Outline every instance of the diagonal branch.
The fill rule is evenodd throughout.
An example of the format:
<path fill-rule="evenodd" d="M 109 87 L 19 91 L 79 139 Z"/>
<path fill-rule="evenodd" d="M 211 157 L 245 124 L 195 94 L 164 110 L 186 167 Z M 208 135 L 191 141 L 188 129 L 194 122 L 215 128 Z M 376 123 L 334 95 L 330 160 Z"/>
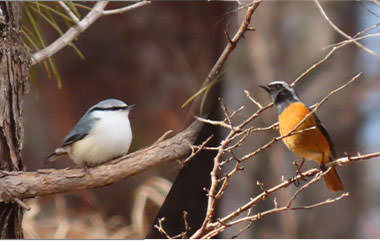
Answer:
<path fill-rule="evenodd" d="M 208 224 L 202 235 L 198 236 L 193 235 L 191 238 L 211 238 L 223 231 L 227 228 L 234 225 L 245 222 L 252 222 L 257 220 L 268 214 L 291 210 L 310 209 L 337 201 L 344 197 L 348 196 L 348 193 L 342 193 L 339 197 L 332 199 L 328 199 L 324 201 L 306 206 L 292 207 L 291 204 L 293 197 L 289 200 L 287 204 L 282 207 L 277 207 L 277 205 L 272 209 L 258 213 L 254 215 L 233 220 L 243 213 L 249 210 L 261 201 L 265 200 L 270 195 L 305 177 L 310 177 L 314 176 L 315 177 L 306 184 L 293 195 L 296 196 L 302 191 L 313 183 L 319 180 L 321 176 L 327 173 L 327 171 L 323 172 L 317 168 L 312 168 L 292 178 L 283 181 L 279 184 L 271 188 L 264 190 L 245 204 L 235 210 L 228 215 L 222 218 L 220 218 L 216 221 Z M 375 153 L 373 153 L 362 155 L 358 155 L 354 157 L 349 156 L 340 158 L 335 161 L 326 164 L 326 167 L 333 167 L 339 165 L 346 165 L 351 164 L 356 161 L 367 160 L 380 157 L 380 151 Z"/>
<path fill-rule="evenodd" d="M 341 35 L 349 40 L 350 40 L 359 47 L 361 48 L 372 55 L 378 58 L 380 58 L 380 55 L 360 43 L 347 34 L 334 24 L 327 15 L 324 10 L 320 4 L 318 0 L 314 0 L 318 8 L 322 15 L 327 21 L 334 30 Z"/>
<path fill-rule="evenodd" d="M 154 166 L 183 158 L 191 152 L 191 145 L 197 137 L 202 125 L 202 122 L 194 121 L 188 128 L 171 138 L 161 142 L 155 143 L 151 146 L 127 155 L 106 164 L 91 168 L 87 172 L 82 169 L 65 169 L 61 170 L 47 169 L 40 170 L 36 172 L 2 172 L 0 180 L 0 200 L 6 202 L 13 200 L 15 198 L 21 199 L 72 191 L 104 186 L 117 182 L 142 172 Z M 7 189 L 7 194 L 3 192 Z"/>
<path fill-rule="evenodd" d="M 143 0 L 143 1 L 138 2 L 134 4 L 129 5 L 125 7 L 109 10 L 105 10 L 103 11 L 103 15 L 110 15 L 117 14 L 121 14 L 128 11 L 144 6 L 150 3 L 151 2 L 147 0 Z"/>
<path fill-rule="evenodd" d="M 84 18 L 79 21 L 76 17 L 67 6 L 62 2 L 58 2 L 70 16 L 76 24 L 71 27 L 61 36 L 45 48 L 40 50 L 36 52 L 32 55 L 32 65 L 36 64 L 53 55 L 62 49 L 73 41 L 77 37 L 89 27 L 98 19 L 103 16 L 107 15 L 124 13 L 124 12 L 138 8 L 150 3 L 150 1 L 140 1 L 131 5 L 122 8 L 109 10 L 105 10 L 108 3 L 107 1 L 98 1 L 94 6 L 88 14 Z"/>
<path fill-rule="evenodd" d="M 53 55 L 69 44 L 71 42 L 80 34 L 93 24 L 96 20 L 102 16 L 102 13 L 105 7 L 107 6 L 108 2 L 103 1 L 97 2 L 90 12 L 77 24 L 68 29 L 62 36 L 57 39 L 47 47 L 38 51 L 32 55 L 32 65 L 36 64 L 49 57 Z"/>
<path fill-rule="evenodd" d="M 218 75 L 229 56 L 233 51 L 236 47 L 239 41 L 243 38 L 245 33 L 251 29 L 249 25 L 251 21 L 252 16 L 261 2 L 261 0 L 253 0 L 252 3 L 246 5 L 248 6 L 245 17 L 240 26 L 232 38 L 226 33 L 228 42 L 226 46 L 221 54 L 215 63 L 200 87 L 200 89 L 206 88 Z M 199 99 L 194 100 L 190 108 L 188 116 L 186 119 L 190 119 L 195 113 L 195 109 L 198 108 L 200 101 L 200 97 Z"/>
<path fill-rule="evenodd" d="M 78 18 L 73 12 L 65 3 L 64 1 L 58 1 L 59 4 L 70 17 L 74 22 L 76 24 L 77 24 L 81 21 Z"/>

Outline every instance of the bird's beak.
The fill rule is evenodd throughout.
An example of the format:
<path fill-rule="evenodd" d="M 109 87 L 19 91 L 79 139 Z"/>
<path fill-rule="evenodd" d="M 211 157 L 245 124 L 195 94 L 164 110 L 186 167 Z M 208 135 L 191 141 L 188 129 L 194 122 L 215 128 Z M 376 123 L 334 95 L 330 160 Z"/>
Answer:
<path fill-rule="evenodd" d="M 270 92 L 270 88 L 267 86 L 263 85 L 259 85 L 259 87 L 264 89 L 265 90 L 269 93 Z"/>
<path fill-rule="evenodd" d="M 137 105 L 135 104 L 130 104 L 132 105 L 128 105 L 126 108 L 126 110 L 130 110 L 135 109 L 133 108 Z"/>

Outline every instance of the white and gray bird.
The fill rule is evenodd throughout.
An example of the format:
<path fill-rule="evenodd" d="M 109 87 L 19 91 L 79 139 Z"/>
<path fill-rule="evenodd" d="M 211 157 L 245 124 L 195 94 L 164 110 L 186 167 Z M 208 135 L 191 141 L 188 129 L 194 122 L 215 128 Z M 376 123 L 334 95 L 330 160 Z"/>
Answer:
<path fill-rule="evenodd" d="M 106 99 L 91 107 L 81 118 L 71 131 L 67 135 L 64 139 L 62 145 L 58 148 L 52 154 L 48 156 L 48 161 L 53 161 L 61 155 L 68 154 L 75 164 L 87 167 L 99 165 L 112 159 L 127 153 L 129 149 L 132 139 L 132 133 L 129 118 L 129 112 L 136 105 L 128 105 L 122 101 L 117 99 Z"/>

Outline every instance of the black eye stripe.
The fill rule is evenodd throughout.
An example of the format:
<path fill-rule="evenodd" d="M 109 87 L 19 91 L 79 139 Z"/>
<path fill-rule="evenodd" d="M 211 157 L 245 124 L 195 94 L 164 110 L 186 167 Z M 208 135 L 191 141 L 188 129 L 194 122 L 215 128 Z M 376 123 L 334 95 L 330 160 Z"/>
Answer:
<path fill-rule="evenodd" d="M 283 85 L 279 84 L 275 84 L 268 86 L 273 89 L 278 89 L 285 88 Z"/>
<path fill-rule="evenodd" d="M 127 108 L 127 106 L 124 106 L 120 107 L 109 107 L 105 108 L 101 107 L 97 107 L 93 108 L 90 112 L 98 110 L 105 111 L 112 111 L 119 110 L 123 110 Z"/>

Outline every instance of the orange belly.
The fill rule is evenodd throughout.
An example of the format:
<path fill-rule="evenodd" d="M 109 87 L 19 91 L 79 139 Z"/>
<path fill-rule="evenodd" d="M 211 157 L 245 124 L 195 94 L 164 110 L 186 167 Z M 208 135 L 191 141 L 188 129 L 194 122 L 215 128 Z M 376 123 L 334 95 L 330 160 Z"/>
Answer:
<path fill-rule="evenodd" d="M 329 161 L 330 151 L 329 145 L 327 140 L 319 130 L 320 129 L 312 129 L 284 138 L 283 140 L 286 146 L 294 153 L 302 158 L 309 160 L 316 160 L 320 166 L 322 161 L 327 162 Z M 294 127 L 300 123 L 306 115 L 310 112 L 305 105 L 300 102 L 296 102 L 289 105 L 279 116 L 279 129 L 281 135 L 285 135 L 292 131 Z M 297 129 L 297 131 L 315 126 L 317 126 L 313 116 L 309 116 Z"/>

